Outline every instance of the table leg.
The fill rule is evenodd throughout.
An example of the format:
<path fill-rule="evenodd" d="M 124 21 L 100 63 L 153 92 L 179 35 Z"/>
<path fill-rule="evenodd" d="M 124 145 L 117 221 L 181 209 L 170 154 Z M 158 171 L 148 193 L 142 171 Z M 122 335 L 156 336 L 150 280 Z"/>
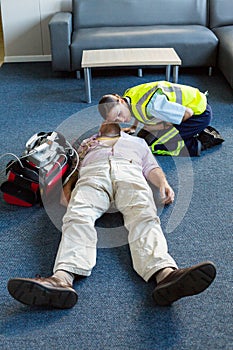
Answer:
<path fill-rule="evenodd" d="M 138 77 L 142 77 L 143 76 L 142 69 L 143 68 L 138 68 Z"/>
<path fill-rule="evenodd" d="M 87 103 L 91 103 L 91 85 L 90 80 L 91 72 L 90 68 L 84 68 L 84 73 L 85 87 L 86 101 Z"/>
<path fill-rule="evenodd" d="M 178 82 L 178 72 L 179 66 L 173 66 L 173 82 L 176 83 Z"/>
<path fill-rule="evenodd" d="M 167 65 L 166 68 L 166 81 L 170 81 L 171 66 L 172 65 Z"/>

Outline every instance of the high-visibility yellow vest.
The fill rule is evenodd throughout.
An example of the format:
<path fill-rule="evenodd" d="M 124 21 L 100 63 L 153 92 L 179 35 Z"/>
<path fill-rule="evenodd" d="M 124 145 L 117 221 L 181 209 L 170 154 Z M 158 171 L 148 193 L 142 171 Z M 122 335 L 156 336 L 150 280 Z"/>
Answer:
<path fill-rule="evenodd" d="M 123 97 L 128 97 L 130 101 L 132 112 L 137 120 L 144 124 L 148 124 L 152 125 L 156 123 L 153 121 L 154 117 L 147 116 L 146 108 L 156 90 L 160 89 L 164 95 L 168 98 L 169 101 L 178 103 L 184 106 L 192 109 L 196 115 L 202 114 L 206 109 L 207 104 L 207 100 L 205 94 L 201 92 L 196 88 L 184 85 L 171 83 L 166 81 L 159 81 L 157 82 L 152 82 L 139 85 L 128 89 L 124 93 Z"/>

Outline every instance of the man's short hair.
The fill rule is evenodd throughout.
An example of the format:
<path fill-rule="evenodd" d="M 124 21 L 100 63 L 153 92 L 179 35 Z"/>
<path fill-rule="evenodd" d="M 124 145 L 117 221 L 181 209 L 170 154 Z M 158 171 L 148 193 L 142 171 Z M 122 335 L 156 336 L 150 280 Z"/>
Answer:
<path fill-rule="evenodd" d="M 99 132 L 100 136 L 107 136 L 111 137 L 116 136 L 120 136 L 121 128 L 119 124 L 117 123 L 112 122 L 108 123 L 109 122 L 103 122 L 101 126 Z"/>

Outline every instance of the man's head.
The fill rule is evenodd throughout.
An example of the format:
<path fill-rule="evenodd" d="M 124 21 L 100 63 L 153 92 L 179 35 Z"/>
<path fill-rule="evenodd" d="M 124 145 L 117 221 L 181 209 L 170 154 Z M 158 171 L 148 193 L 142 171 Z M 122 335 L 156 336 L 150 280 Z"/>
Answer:
<path fill-rule="evenodd" d="M 118 123 L 103 122 L 99 130 L 99 136 L 115 137 L 120 136 L 121 129 Z"/>
<path fill-rule="evenodd" d="M 128 123 L 131 119 L 131 113 L 130 108 L 127 102 L 120 96 L 116 94 L 107 94 L 109 95 L 105 95 L 100 99 L 98 107 L 99 111 L 101 115 L 106 121 L 111 122 L 124 123 Z"/>

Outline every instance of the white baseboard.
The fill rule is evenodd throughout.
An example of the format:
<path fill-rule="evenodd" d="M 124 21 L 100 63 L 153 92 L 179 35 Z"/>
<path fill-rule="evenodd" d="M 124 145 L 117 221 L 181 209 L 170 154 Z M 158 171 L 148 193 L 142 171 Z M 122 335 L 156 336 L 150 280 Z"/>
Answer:
<path fill-rule="evenodd" d="M 4 63 L 9 63 L 32 62 L 49 61 L 51 61 L 51 55 L 37 55 L 35 56 L 5 56 L 4 59 Z"/>

